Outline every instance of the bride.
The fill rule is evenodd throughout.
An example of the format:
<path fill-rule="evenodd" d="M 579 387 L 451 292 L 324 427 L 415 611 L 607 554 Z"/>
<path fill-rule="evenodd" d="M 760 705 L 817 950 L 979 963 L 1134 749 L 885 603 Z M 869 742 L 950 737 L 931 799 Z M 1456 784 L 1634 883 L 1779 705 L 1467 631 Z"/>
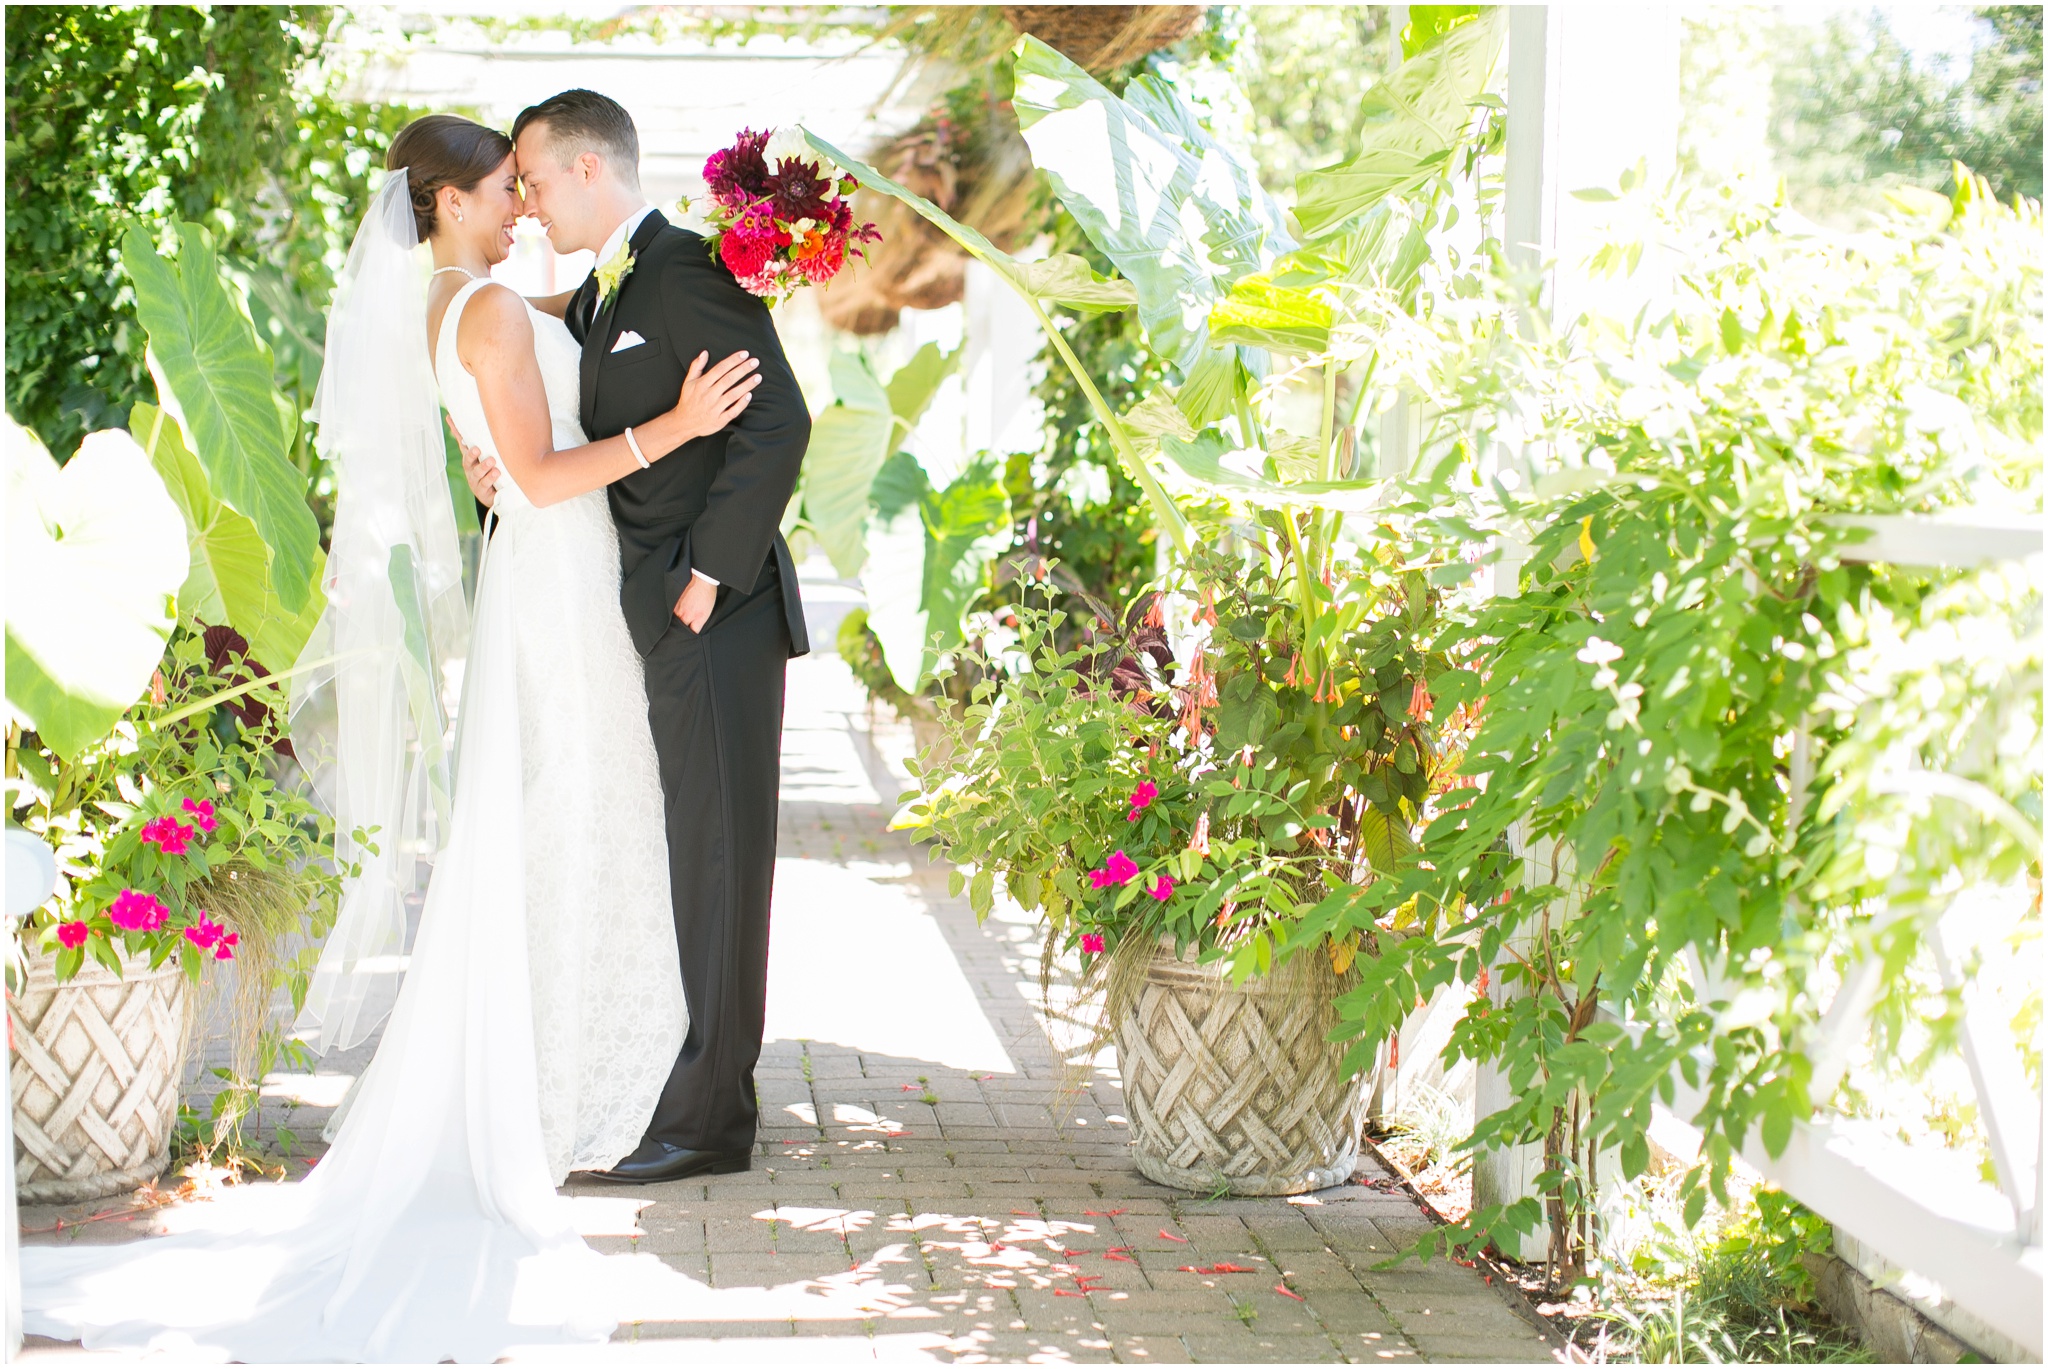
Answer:
<path fill-rule="evenodd" d="M 356 866 L 300 1024 L 321 1049 L 357 1043 L 389 1012 L 389 1024 L 328 1151 L 303 1183 L 253 1186 L 180 1213 L 188 1231 L 117 1247 L 21 1249 L 26 1330 L 59 1338 L 242 1360 L 491 1361 L 513 1345 L 608 1337 L 624 1269 L 584 1245 L 555 1189 L 570 1170 L 608 1168 L 637 1145 L 686 1031 L 670 899 L 662 801 L 639 664 L 619 608 L 619 554 L 602 487 L 738 415 L 756 383 L 750 358 L 697 359 L 674 409 L 627 436 L 587 444 L 578 424 L 578 348 L 560 321 L 487 277 L 508 252 L 520 206 L 510 140 L 464 118 L 433 114 L 406 126 L 389 149 L 391 173 L 362 223 L 336 294 L 315 418 L 340 489 L 323 620 L 305 659 L 346 658 L 295 702 L 294 740 L 346 833 L 371 830 L 341 853 Z M 436 400 L 499 470 L 469 636 L 452 781 L 440 745 L 439 678 L 462 652 L 462 590 Z M 416 858 L 442 839 L 407 963 L 405 900 Z"/>

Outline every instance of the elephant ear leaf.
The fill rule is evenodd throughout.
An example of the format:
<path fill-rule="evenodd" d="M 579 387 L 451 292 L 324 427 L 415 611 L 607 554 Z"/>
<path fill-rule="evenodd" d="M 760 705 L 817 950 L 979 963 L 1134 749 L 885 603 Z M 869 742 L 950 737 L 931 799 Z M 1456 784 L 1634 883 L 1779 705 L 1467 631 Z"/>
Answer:
<path fill-rule="evenodd" d="M 1505 13 L 1498 7 L 1490 7 L 1445 29 L 1431 21 L 1431 38 L 1413 57 L 1366 92 L 1359 111 L 1362 134 L 1360 152 L 1338 165 L 1299 176 L 1294 216 L 1306 235 L 1319 238 L 1388 197 L 1412 190 L 1444 169 L 1467 123 L 1472 103 L 1486 92 L 1505 34 Z"/>
<path fill-rule="evenodd" d="M 295 422 L 274 386 L 272 357 L 222 282 L 219 262 L 203 230 L 192 224 L 180 224 L 181 247 L 175 264 L 159 255 L 142 225 L 135 224 L 125 234 L 121 260 L 135 287 L 137 313 L 149 337 L 148 356 L 165 408 L 178 418 L 217 497 L 252 522 L 271 551 L 270 576 L 276 598 L 288 613 L 302 611 L 313 594 L 320 532 L 306 499 L 305 480 L 289 456 Z"/>
<path fill-rule="evenodd" d="M 1141 319 L 1153 348 L 1187 375 L 1208 347 L 1206 317 L 1233 281 L 1262 269 L 1293 246 L 1278 208 L 1260 186 L 1251 168 L 1216 141 L 1171 87 L 1144 75 L 1134 79 L 1121 99 L 1051 47 L 1028 35 L 1019 42 L 1014 106 L 1035 164 L 1092 241 L 1134 286 Z"/>
<path fill-rule="evenodd" d="M 1218 341 L 1244 344 L 1286 354 L 1315 355 L 1328 350 L 1334 314 L 1331 305 L 1310 292 L 1277 284 L 1264 275 L 1253 275 L 1236 282 L 1211 311 L 1209 322 L 1212 337 Z"/>
<path fill-rule="evenodd" d="M 186 529 L 178 506 L 130 434 L 117 429 L 93 433 L 61 470 L 34 437 L 9 420 L 6 424 L 8 601 L 5 628 L 6 698 L 57 754 L 70 760 L 105 736 L 148 686 L 175 621 L 175 598 L 189 568 Z"/>
<path fill-rule="evenodd" d="M 214 497 L 204 469 L 187 445 L 175 421 L 155 406 L 140 402 L 131 409 L 130 428 L 186 520 L 191 566 L 177 597 L 181 616 L 231 627 L 246 639 L 253 660 L 279 670 L 297 660 L 326 603 L 317 583 L 325 555 L 316 552 L 315 589 L 297 613 L 285 609 L 274 593 L 269 566 L 270 552 L 254 523 Z"/>
<path fill-rule="evenodd" d="M 841 575 L 849 578 L 859 573 L 866 559 L 871 484 L 892 448 L 897 428 L 890 397 L 860 354 L 840 351 L 829 360 L 836 400 L 815 418 L 803 470 L 803 519 Z"/>
<path fill-rule="evenodd" d="M 892 375 L 886 386 L 888 404 L 902 430 L 907 432 L 915 428 L 943 382 L 957 372 L 965 351 L 964 345 L 955 346 L 951 351 L 942 351 L 936 342 L 927 342 Z"/>

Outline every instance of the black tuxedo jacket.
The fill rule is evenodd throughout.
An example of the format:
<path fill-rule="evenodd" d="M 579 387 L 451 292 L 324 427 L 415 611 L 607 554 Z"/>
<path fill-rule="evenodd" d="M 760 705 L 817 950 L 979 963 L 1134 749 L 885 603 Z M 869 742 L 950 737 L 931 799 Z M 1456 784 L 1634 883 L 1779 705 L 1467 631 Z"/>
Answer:
<path fill-rule="evenodd" d="M 591 441 L 615 436 L 674 407 L 690 360 L 708 350 L 711 365 L 742 348 L 759 360 L 760 383 L 740 417 L 719 433 L 691 440 L 663 457 L 645 452 L 653 464 L 608 486 L 608 498 L 621 541 L 623 613 L 636 647 L 644 658 L 670 629 L 682 630 L 672 611 L 696 569 L 720 582 L 720 600 L 752 594 L 772 559 L 789 628 L 792 656 L 809 650 L 794 567 L 779 526 L 797 481 L 811 431 L 808 408 L 781 347 L 767 304 L 744 290 L 698 234 L 669 225 L 658 210 L 647 215 L 629 240 L 635 264 L 610 299 L 595 307 L 595 273 L 570 301 L 566 322 L 582 349 L 580 411 Z M 643 342 L 614 352 L 617 340 L 630 330 Z"/>

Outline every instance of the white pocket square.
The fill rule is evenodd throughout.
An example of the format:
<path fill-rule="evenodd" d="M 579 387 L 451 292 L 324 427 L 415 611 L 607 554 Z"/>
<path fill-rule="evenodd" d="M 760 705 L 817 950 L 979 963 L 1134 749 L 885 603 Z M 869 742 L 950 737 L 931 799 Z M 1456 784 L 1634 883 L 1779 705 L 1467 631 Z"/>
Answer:
<path fill-rule="evenodd" d="M 644 344 L 646 340 L 635 331 L 628 329 L 621 333 L 610 350 L 613 354 Z"/>

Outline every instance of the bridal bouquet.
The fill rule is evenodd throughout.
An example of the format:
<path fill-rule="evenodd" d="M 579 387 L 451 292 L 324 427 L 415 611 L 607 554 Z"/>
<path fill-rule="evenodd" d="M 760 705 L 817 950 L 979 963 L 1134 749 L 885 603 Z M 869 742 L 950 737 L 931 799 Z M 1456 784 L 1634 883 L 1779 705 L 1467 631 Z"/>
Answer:
<path fill-rule="evenodd" d="M 711 249 L 750 293 L 777 303 L 801 288 L 830 281 L 843 267 L 848 254 L 864 255 L 860 245 L 880 240 L 873 223 L 854 224 L 849 198 L 859 185 L 854 178 L 810 152 L 798 129 L 786 128 L 771 133 L 742 130 L 733 146 L 714 153 L 705 163 L 704 177 L 714 202 L 708 213 Z"/>

